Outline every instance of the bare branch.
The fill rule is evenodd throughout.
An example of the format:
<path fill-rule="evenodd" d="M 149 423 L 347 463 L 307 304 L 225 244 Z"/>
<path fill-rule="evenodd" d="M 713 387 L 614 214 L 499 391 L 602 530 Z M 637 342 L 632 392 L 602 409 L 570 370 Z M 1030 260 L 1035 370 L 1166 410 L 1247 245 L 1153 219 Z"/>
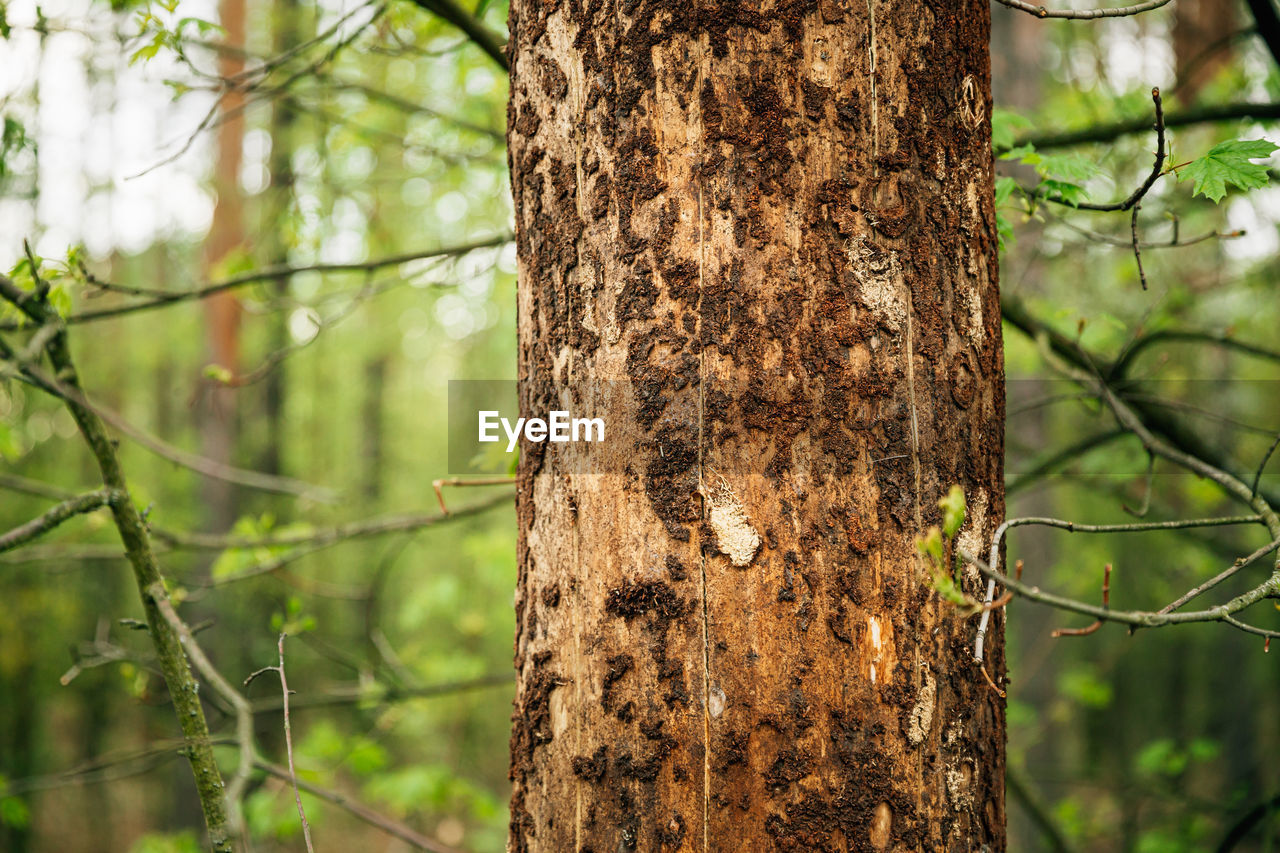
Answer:
<path fill-rule="evenodd" d="M 282 692 L 283 723 L 289 772 L 297 808 L 303 829 L 305 842 L 308 853 L 315 853 L 311 837 L 310 828 L 301 799 L 294 761 L 289 710 L 289 690 L 286 677 L 284 655 L 284 642 L 287 634 L 282 632 L 278 640 L 279 663 L 277 668 Z"/>
<path fill-rule="evenodd" d="M 1108 533 L 1143 532 L 1238 525 L 1264 522 L 1264 516 L 1256 515 L 1113 524 L 1082 524 L 1067 520 L 1044 517 L 1024 517 L 1005 520 L 995 531 L 989 553 L 989 563 L 983 563 L 979 567 L 989 578 L 985 599 L 988 604 L 994 600 L 996 587 L 999 583 L 1024 595 L 1021 585 L 1012 587 L 993 577 L 999 570 L 1001 545 L 1007 532 L 1013 528 L 1029 525 L 1047 526 L 1075 533 L 1103 534 Z M 975 642 L 974 657 L 977 662 L 983 662 L 985 636 L 987 631 L 990 611 L 987 607 L 982 614 Z M 1096 610 L 1076 611 L 1101 617 Z M 1032 588 L 1039 596 L 1039 589 Z"/>
<path fill-rule="evenodd" d="M 385 689 L 371 689 L 368 684 L 354 683 L 331 689 L 323 693 L 308 694 L 293 698 L 290 703 L 293 710 L 355 705 L 367 702 L 388 703 L 433 698 L 478 690 L 513 686 L 512 674 L 504 673 L 455 682 L 419 686 L 389 687 Z M 278 711 L 284 706 L 277 700 L 265 700 L 253 703 L 254 714 Z"/>
<path fill-rule="evenodd" d="M 414 251 L 363 262 L 335 263 L 320 263 L 297 266 L 270 266 L 208 284 L 192 290 L 156 295 L 146 301 L 105 309 L 86 311 L 71 315 L 66 321 L 71 324 L 87 322 L 151 310 L 194 299 L 204 299 L 219 293 L 262 282 L 287 279 L 302 273 L 365 273 L 418 260 L 466 254 L 476 250 L 501 246 L 511 241 L 513 236 L 506 233 L 455 246 Z M 117 289 L 130 293 L 129 289 L 91 279 L 90 283 L 106 289 Z M 0 325 L 0 331 L 16 329 L 14 324 Z M 156 291 L 144 291 L 154 295 Z"/>
<path fill-rule="evenodd" d="M 20 360 L 17 354 L 1 343 L 0 353 L 19 363 L 22 371 L 37 387 L 71 405 L 92 413 L 99 420 L 109 424 L 141 446 L 163 458 L 208 477 L 234 483 L 258 490 L 331 503 L 337 498 L 331 490 L 288 477 L 267 474 L 224 464 L 174 446 L 130 423 L 116 413 L 90 401 L 79 387 L 62 381 L 47 373 L 34 363 Z M 0 275 L 0 293 L 4 293 L 4 285 L 12 283 Z"/>
<path fill-rule="evenodd" d="M 1225 581 L 1241 570 L 1280 548 L 1280 537 L 1266 545 L 1243 557 L 1238 558 L 1229 568 L 1189 591 L 1159 611 L 1161 613 L 1173 612 L 1200 595 Z"/>
<path fill-rule="evenodd" d="M 457 487 L 476 487 L 500 485 L 510 485 L 515 483 L 515 477 L 490 477 L 467 479 L 457 477 L 436 479 L 432 483 L 442 514 L 447 515 L 449 511 L 446 506 L 443 494 L 444 486 Z"/>
<path fill-rule="evenodd" d="M 82 404 L 77 375 L 64 330 L 60 329 L 44 347 L 62 385 L 75 393 L 64 400 L 72 417 L 96 459 L 104 487 L 114 495 L 110 503 L 115 524 L 131 564 L 161 668 L 186 745 L 186 753 L 193 773 L 212 847 L 218 853 L 232 853 L 234 824 L 229 819 L 222 778 L 212 751 L 210 735 L 195 680 L 185 656 L 181 638 L 166 619 L 162 609 L 169 603 L 162 575 L 144 523 L 132 501 L 116 450 L 99 415 L 91 408 Z M 10 302 L 39 326 L 59 324 L 57 314 L 40 295 L 41 288 L 27 293 L 0 275 L 0 297 Z M 9 358 L 14 353 L 0 341 L 0 350 Z"/>
<path fill-rule="evenodd" d="M 16 548 L 50 531 L 64 522 L 78 515 L 89 513 L 108 505 L 116 495 L 111 490 L 104 489 L 64 501 L 50 509 L 40 516 L 3 534 L 0 534 L 0 553 Z"/>
<path fill-rule="evenodd" d="M 1100 8 L 1084 10 L 1052 10 L 1019 0 L 995 0 L 1000 4 L 1013 9 L 1026 12 L 1042 19 L 1046 18 L 1080 20 L 1131 16 L 1158 9 L 1168 4 L 1172 0 L 1153 0 L 1130 6 L 1111 8 Z"/>
<path fill-rule="evenodd" d="M 76 493 L 41 481 L 15 475 L 0 473 L 0 489 L 2 489 L 53 500 L 67 500 L 75 497 Z"/>
<path fill-rule="evenodd" d="M 1095 143 L 1107 143 L 1123 136 L 1148 132 L 1151 126 L 1149 119 L 1143 117 L 1093 125 L 1074 130 L 1029 134 L 1015 140 L 1015 148 L 1029 144 L 1040 150 Z M 1280 102 L 1242 103 L 1209 106 L 1172 112 L 1165 117 L 1165 126 L 1170 129 L 1200 124 L 1249 119 L 1258 120 L 1269 120 L 1280 119 Z"/>
<path fill-rule="evenodd" d="M 232 686 L 206 656 L 186 624 L 177 613 L 164 591 L 163 584 L 157 584 L 148 591 L 156 601 L 160 613 L 179 638 L 187 655 L 201 675 L 221 698 L 231 707 L 236 721 L 236 741 L 239 753 L 238 767 L 226 787 L 226 797 L 232 823 L 240 836 L 244 836 L 243 798 L 254 763 L 253 717 L 251 706 L 242 694 Z"/>
<path fill-rule="evenodd" d="M 505 71 L 510 71 L 503 40 L 487 28 L 482 22 L 469 12 L 456 0 L 411 0 L 414 4 L 440 17 L 458 28 Z"/>

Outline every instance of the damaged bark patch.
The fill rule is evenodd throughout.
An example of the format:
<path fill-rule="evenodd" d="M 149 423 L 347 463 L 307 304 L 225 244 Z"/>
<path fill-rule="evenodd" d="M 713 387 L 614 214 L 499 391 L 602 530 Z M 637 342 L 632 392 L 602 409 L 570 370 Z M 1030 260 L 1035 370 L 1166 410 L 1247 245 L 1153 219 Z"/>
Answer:
<path fill-rule="evenodd" d="M 708 521 L 715 535 L 718 550 L 729 558 L 732 565 L 741 568 L 750 564 L 763 541 L 761 537 L 751 524 L 741 503 L 722 476 L 716 485 L 710 488 L 702 487 L 702 493 L 708 505 Z"/>
<path fill-rule="evenodd" d="M 926 739 L 931 729 L 936 699 L 936 681 L 926 666 L 924 670 L 924 682 L 921 687 L 917 702 L 912 709 L 908 720 L 907 729 L 908 738 L 912 745 L 918 745 Z"/>

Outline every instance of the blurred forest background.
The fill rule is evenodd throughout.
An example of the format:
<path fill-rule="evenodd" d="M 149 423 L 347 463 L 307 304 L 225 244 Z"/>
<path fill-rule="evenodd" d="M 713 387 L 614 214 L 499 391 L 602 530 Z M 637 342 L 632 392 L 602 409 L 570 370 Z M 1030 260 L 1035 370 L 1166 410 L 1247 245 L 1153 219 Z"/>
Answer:
<path fill-rule="evenodd" d="M 440 521 L 432 481 L 446 476 L 446 380 L 514 377 L 515 267 L 504 138 L 507 79 L 502 64 L 438 12 L 458 9 L 488 32 L 505 32 L 504 1 L 207 0 L 12 0 L 0 4 L 0 267 L 17 280 L 37 267 L 74 323 L 70 337 L 88 396 L 133 426 L 119 453 L 186 621 L 231 683 L 276 662 L 277 634 L 286 630 L 295 756 L 302 781 L 365 806 L 450 848 L 501 851 L 506 836 L 516 531 L 507 486 L 445 491 L 453 515 Z M 1261 640 L 1214 623 L 1130 633 L 1113 624 L 1085 638 L 1051 638 L 1050 630 L 1086 620 L 1016 600 L 1008 609 L 1010 851 L 1280 851 L 1280 670 Z M 0 851 L 185 851 L 202 849 L 200 810 L 147 633 L 133 630 L 142 608 L 108 515 L 99 510 L 0 558 Z M 1252 472 L 1280 427 L 1277 265 L 1280 188 L 1231 193 L 1215 206 L 1170 177 L 1146 196 L 1141 217 L 1144 248 L 1145 292 L 1130 247 L 1130 216 L 1033 204 L 1007 181 L 998 195 L 1006 231 L 1001 287 L 1035 319 L 1110 360 L 1144 331 L 1191 328 L 1258 344 L 1254 353 L 1166 336 L 1141 349 L 1129 367 L 1145 399 L 1215 452 Z M 1023 185 L 1121 199 L 1151 170 L 1151 87 L 1160 86 L 1170 116 L 1222 105 L 1264 105 L 1170 128 L 1174 166 L 1227 139 L 1279 139 L 1280 74 L 1246 4 L 1227 0 L 1182 0 L 1146 16 L 1095 21 L 1047 21 L 995 6 L 992 51 L 998 172 Z M 1150 519 L 1217 514 L 1230 509 L 1206 483 L 1156 464 L 1098 406 L 1058 377 L 1034 340 L 1007 323 L 1009 513 L 1109 523 L 1145 507 Z M 1120 607 L 1155 607 L 1262 543 L 1248 528 L 1085 538 L 1041 529 L 1013 532 L 1009 549 L 1039 586 L 1092 601 L 1105 563 L 1114 564 L 1111 598 Z M 62 403 L 18 382 L 0 378 L 0 531 L 13 528 L 100 481 Z M 287 781 L 255 773 L 245 811 L 256 850 L 301 850 L 301 828 Z M 326 797 L 302 794 L 320 850 L 411 849 Z M 246 689 L 261 754 L 284 763 L 279 687 L 265 677 Z M 1055 132 L 1132 124 L 1067 146 Z M 235 720 L 213 701 L 209 725 L 227 734 Z M 200 300 L 165 297 L 222 282 L 229 286 Z M 225 466 L 268 474 L 260 483 Z"/>

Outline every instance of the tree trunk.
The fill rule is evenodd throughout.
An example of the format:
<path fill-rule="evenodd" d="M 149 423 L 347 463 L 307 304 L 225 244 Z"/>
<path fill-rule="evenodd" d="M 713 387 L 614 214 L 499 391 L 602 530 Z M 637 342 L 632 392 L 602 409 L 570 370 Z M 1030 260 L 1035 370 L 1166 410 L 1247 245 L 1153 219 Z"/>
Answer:
<path fill-rule="evenodd" d="M 211 226 L 203 248 L 206 278 L 216 278 L 219 265 L 244 244 L 243 199 L 239 183 L 245 127 L 243 90 L 235 89 L 225 95 L 219 107 L 220 120 L 215 137 L 216 150 L 213 183 L 216 198 Z M 203 456 L 225 465 L 234 458 L 237 430 L 235 389 L 204 379 L 197 413 Z M 241 306 L 234 291 L 224 291 L 203 300 L 206 324 L 206 343 L 209 362 L 237 374 L 240 368 L 240 340 Z M 202 483 L 202 498 L 210 530 L 228 530 L 237 517 L 235 485 L 208 477 Z M 245 0 L 219 0 L 219 21 L 225 32 L 225 44 L 240 50 L 245 44 Z M 225 78 L 233 78 L 244 70 L 244 58 L 231 50 L 219 54 L 218 71 Z"/>
<path fill-rule="evenodd" d="M 990 142 L 989 7 L 978 0 L 947 0 L 939 6 L 888 0 L 783 0 L 762 10 L 744 3 L 512 3 L 509 141 L 519 260 L 519 361 L 521 415 L 568 407 L 606 418 L 606 443 L 592 451 L 590 472 L 565 445 L 522 443 L 518 490 L 517 694 L 512 741 L 513 796 L 509 848 L 518 851 L 718 850 L 971 851 L 1004 849 L 1004 706 L 971 659 L 975 624 L 938 599 L 915 545 L 951 484 L 964 486 L 970 510 L 961 543 L 979 551 L 1002 515 L 1003 393 Z M 999 614 L 987 665 L 998 679 L 1003 668 Z M 976 572 L 963 585 L 977 595 Z"/>
<path fill-rule="evenodd" d="M 1224 69 L 1231 65 L 1235 57 L 1232 34 L 1239 29 L 1237 4 L 1228 0 L 1190 0 L 1176 4 L 1172 36 L 1174 53 L 1178 94 L 1184 103 L 1192 103 L 1200 91 Z"/>

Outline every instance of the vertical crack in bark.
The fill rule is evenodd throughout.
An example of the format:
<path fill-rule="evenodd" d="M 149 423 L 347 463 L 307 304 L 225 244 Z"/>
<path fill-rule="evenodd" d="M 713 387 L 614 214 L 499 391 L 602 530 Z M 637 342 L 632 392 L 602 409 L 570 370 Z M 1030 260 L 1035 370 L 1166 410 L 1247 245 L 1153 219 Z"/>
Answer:
<path fill-rule="evenodd" d="M 913 467 L 914 487 L 913 505 L 914 521 L 917 533 L 922 532 L 922 519 L 921 496 L 922 476 L 921 471 L 918 420 L 918 408 L 915 385 L 914 355 L 913 301 L 910 286 L 904 276 L 903 285 L 906 291 L 906 332 L 905 339 L 906 361 L 905 365 L 911 424 L 911 459 Z M 921 561 L 916 557 L 912 563 L 919 570 Z M 917 570 L 917 580 L 921 579 Z"/>
<path fill-rule="evenodd" d="M 709 622 L 708 611 L 706 557 L 705 551 L 699 546 L 699 561 L 701 580 L 701 593 L 703 641 L 704 689 L 703 715 L 704 721 L 704 779 L 703 792 L 704 832 L 704 851 L 709 850 L 710 796 L 711 772 L 710 707 Z M 699 142 L 698 206 L 699 227 L 699 256 L 697 321 L 699 386 L 698 393 L 698 478 L 700 486 L 703 480 L 704 462 L 704 358 L 705 346 L 702 336 L 702 316 L 701 303 L 705 265 L 705 249 L 702 162 L 702 143 L 700 134 Z M 706 511 L 705 498 L 703 504 L 704 516 Z"/>
<path fill-rule="evenodd" d="M 571 595 L 570 599 L 571 621 L 574 640 L 573 680 L 574 684 L 574 710 L 581 709 L 585 706 L 581 688 L 582 680 L 581 665 L 582 661 L 581 642 L 580 599 L 579 595 Z M 575 773 L 574 780 L 575 802 L 574 837 L 574 851 L 582 849 L 581 839 L 583 795 L 583 779 Z M 580 551 L 581 532 L 575 514 L 572 544 L 573 556 L 573 578 L 582 578 Z M 583 726 L 575 724 L 575 755 L 584 755 L 587 751 L 582 748 L 582 738 Z"/>
<path fill-rule="evenodd" d="M 877 167 L 876 162 L 878 155 L 878 102 L 876 90 L 877 65 L 876 54 L 876 33 L 873 0 L 866 0 L 870 29 L 868 43 L 871 109 L 872 151 L 873 176 Z"/>
<path fill-rule="evenodd" d="M 705 347 L 702 325 L 702 301 L 706 261 L 705 218 L 703 193 L 704 181 L 703 167 L 704 163 L 705 124 L 700 105 L 698 109 L 697 154 L 698 225 L 698 292 L 695 323 L 698 351 L 698 424 L 697 453 L 699 494 L 703 494 L 703 475 L 704 471 Z M 699 544 L 698 558 L 700 567 L 704 680 L 703 713 L 704 763 L 703 798 L 703 851 L 709 851 L 711 763 L 710 712 L 709 616 L 708 612 L 706 555 L 701 546 L 701 531 L 696 538 Z M 702 92 L 708 72 L 705 48 L 699 63 L 697 91 Z M 702 502 L 702 513 L 707 514 L 705 497 Z"/>

